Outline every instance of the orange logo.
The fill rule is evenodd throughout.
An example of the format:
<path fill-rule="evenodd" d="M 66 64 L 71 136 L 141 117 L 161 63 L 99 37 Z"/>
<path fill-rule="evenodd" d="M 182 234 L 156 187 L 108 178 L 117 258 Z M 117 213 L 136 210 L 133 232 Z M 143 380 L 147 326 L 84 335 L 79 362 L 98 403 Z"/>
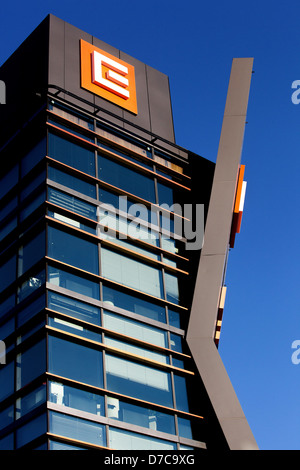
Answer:
<path fill-rule="evenodd" d="M 137 115 L 137 106 L 135 80 L 135 72 L 133 66 L 121 60 L 81 39 L 81 86 L 95 94 Z"/>

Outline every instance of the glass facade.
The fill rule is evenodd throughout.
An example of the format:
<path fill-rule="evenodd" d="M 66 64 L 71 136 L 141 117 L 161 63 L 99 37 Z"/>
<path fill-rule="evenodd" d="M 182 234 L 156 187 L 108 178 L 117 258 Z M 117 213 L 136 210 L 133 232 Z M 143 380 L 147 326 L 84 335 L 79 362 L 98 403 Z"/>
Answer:
<path fill-rule="evenodd" d="M 122 449 L 169 450 L 202 448 L 204 444 L 195 429 L 202 429 L 205 419 L 200 397 L 196 400 L 189 397 L 190 381 L 196 388 L 195 369 L 184 340 L 188 311 L 184 302 L 184 286 L 188 277 L 189 262 L 184 250 L 184 240 L 172 232 L 173 222 L 166 231 L 161 222 L 170 216 L 174 221 L 173 204 L 184 199 L 188 188 L 187 168 L 170 153 L 161 151 L 133 135 L 125 134 L 57 99 L 47 104 L 48 122 L 43 137 L 6 172 L 0 184 L 0 332 L 6 345 L 6 363 L 0 366 L 0 449 Z M 158 211 L 158 204 L 168 204 L 169 209 Z"/>

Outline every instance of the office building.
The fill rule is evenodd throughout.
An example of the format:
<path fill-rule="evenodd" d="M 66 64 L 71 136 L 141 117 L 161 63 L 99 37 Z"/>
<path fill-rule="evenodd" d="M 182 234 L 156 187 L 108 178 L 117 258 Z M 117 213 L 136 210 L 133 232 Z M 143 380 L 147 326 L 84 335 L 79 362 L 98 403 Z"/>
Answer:
<path fill-rule="evenodd" d="M 0 338 L 5 346 L 5 358 L 0 365 L 0 449 L 76 449 L 212 450 L 256 448 L 256 444 L 218 353 L 218 344 L 224 304 L 226 264 L 229 250 L 239 229 L 242 210 L 244 168 L 240 162 L 243 135 L 253 59 L 235 59 L 233 63 L 218 154 L 217 164 L 175 144 L 168 76 L 50 14 L 0 68 L 0 78 L 6 85 L 6 104 L 0 107 L 0 152 L 2 165 L 0 187 Z"/>

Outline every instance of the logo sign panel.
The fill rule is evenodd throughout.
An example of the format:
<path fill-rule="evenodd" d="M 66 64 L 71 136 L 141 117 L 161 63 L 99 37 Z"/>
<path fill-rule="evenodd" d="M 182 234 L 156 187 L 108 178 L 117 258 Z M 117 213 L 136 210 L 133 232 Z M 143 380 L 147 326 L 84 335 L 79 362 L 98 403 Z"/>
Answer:
<path fill-rule="evenodd" d="M 80 41 L 81 55 L 81 86 L 86 89 L 99 96 L 137 115 L 137 101 L 136 96 L 135 73 L 134 66 L 121 60 L 83 40 Z"/>

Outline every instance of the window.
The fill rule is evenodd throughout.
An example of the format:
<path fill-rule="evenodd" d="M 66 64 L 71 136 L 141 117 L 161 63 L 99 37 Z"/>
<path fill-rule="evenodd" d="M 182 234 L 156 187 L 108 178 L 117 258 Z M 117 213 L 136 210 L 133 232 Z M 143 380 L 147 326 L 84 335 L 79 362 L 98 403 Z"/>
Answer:
<path fill-rule="evenodd" d="M 89 280 L 85 278 L 68 272 L 62 269 L 56 268 L 52 266 L 48 266 L 48 281 L 52 284 L 75 292 L 79 294 L 99 300 L 100 296 L 99 291 L 99 284 Z"/>
<path fill-rule="evenodd" d="M 99 387 L 103 387 L 103 377 L 102 352 L 76 343 L 52 336 L 49 336 L 48 340 L 49 356 L 49 372 L 81 382 Z"/>
<path fill-rule="evenodd" d="M 141 240 L 155 246 L 159 246 L 159 234 L 155 231 L 151 231 L 142 225 L 141 226 L 140 220 L 132 220 L 126 219 L 115 214 L 115 211 L 110 212 L 102 206 L 100 209 L 100 222 L 101 226 L 109 228 L 113 231 L 118 231 L 126 235 L 134 240 Z"/>
<path fill-rule="evenodd" d="M 23 177 L 38 163 L 46 156 L 46 139 L 44 138 L 33 148 L 22 158 L 21 165 L 21 176 Z"/>
<path fill-rule="evenodd" d="M 23 282 L 19 288 L 18 289 L 18 302 L 20 302 L 30 295 L 32 293 L 41 287 L 45 282 L 45 272 L 43 269 L 42 271 L 35 274 L 31 276 Z"/>
<path fill-rule="evenodd" d="M 19 248 L 18 257 L 18 275 L 20 276 L 42 258 L 45 256 L 46 241 L 45 240 L 45 231 L 41 231 L 38 235 L 31 239 Z"/>
<path fill-rule="evenodd" d="M 25 186 L 21 191 L 20 196 L 20 200 L 22 201 L 28 196 L 41 184 L 46 181 L 46 173 L 44 169 L 43 170 L 43 171 Z"/>
<path fill-rule="evenodd" d="M 66 296 L 49 291 L 48 294 L 48 307 L 56 312 L 60 312 L 73 317 L 96 325 L 100 325 L 100 309 L 97 307 Z"/>
<path fill-rule="evenodd" d="M 31 302 L 26 306 L 25 306 L 18 312 L 17 321 L 17 325 L 18 327 L 24 324 L 29 320 L 35 316 L 37 314 L 44 308 L 45 308 L 45 296 L 43 295 Z"/>
<path fill-rule="evenodd" d="M 1 365 L 0 370 L 0 401 L 4 400 L 7 396 L 11 395 L 14 391 L 14 361 L 4 365 Z"/>
<path fill-rule="evenodd" d="M 164 273 L 165 279 L 166 299 L 170 302 L 176 304 L 180 303 L 179 302 L 179 286 L 177 277 L 166 272 Z"/>
<path fill-rule="evenodd" d="M 168 339 L 167 332 L 151 326 L 146 325 L 141 323 L 119 315 L 104 311 L 103 314 L 103 320 L 104 326 L 110 330 L 150 343 L 151 343 L 164 348 L 168 348 Z"/>
<path fill-rule="evenodd" d="M 147 408 L 122 401 L 117 398 L 111 397 L 108 396 L 107 400 L 108 408 L 108 417 L 114 419 L 135 425 L 144 427 L 152 430 L 174 434 L 175 434 L 175 427 L 174 416 L 153 409 Z"/>
<path fill-rule="evenodd" d="M 1 198 L 7 194 L 10 190 L 13 187 L 17 184 L 18 180 L 19 173 L 19 169 L 18 165 L 15 165 L 12 169 L 7 172 L 5 176 L 3 176 L 0 180 L 0 198 Z"/>
<path fill-rule="evenodd" d="M 89 233 L 96 234 L 96 227 L 91 225 L 84 224 L 80 222 L 79 221 L 69 217 L 67 217 L 58 212 L 53 212 L 55 211 L 48 210 L 48 215 L 54 219 L 62 222 L 73 227 L 79 228 L 81 230 L 85 231 Z"/>
<path fill-rule="evenodd" d="M 79 237 L 57 229 L 53 227 L 48 227 L 48 256 L 70 265 L 75 266 L 81 269 L 95 274 L 99 274 L 98 261 L 98 247 L 97 245 Z"/>
<path fill-rule="evenodd" d="M 125 351 L 125 352 L 139 356 L 149 359 L 153 361 L 160 362 L 164 364 L 170 364 L 169 357 L 164 354 L 161 354 L 157 352 L 152 351 L 152 350 L 130 344 L 127 342 L 121 341 L 114 338 L 111 338 L 106 335 L 104 341 L 104 343 L 119 350 Z"/>
<path fill-rule="evenodd" d="M 164 323 L 166 322 L 165 311 L 164 307 L 161 306 L 142 299 L 130 294 L 125 293 L 120 290 L 114 289 L 103 284 L 103 300 L 108 307 L 110 305 L 118 307 L 154 320 L 156 320 Z"/>
<path fill-rule="evenodd" d="M 46 386 L 47 385 L 43 384 L 35 390 L 24 396 L 16 400 L 16 419 L 18 419 L 25 415 L 42 404 L 46 402 Z"/>
<path fill-rule="evenodd" d="M 47 418 L 46 414 L 43 414 L 30 421 L 16 430 L 16 440 L 17 448 L 19 448 L 36 438 L 47 432 Z"/>
<path fill-rule="evenodd" d="M 16 256 L 14 255 L 0 266 L 0 288 L 1 292 L 3 290 L 11 284 L 16 278 Z"/>
<path fill-rule="evenodd" d="M 103 181 L 146 200 L 152 203 L 156 203 L 154 180 L 140 173 L 101 155 L 98 155 L 98 178 Z"/>
<path fill-rule="evenodd" d="M 95 159 L 94 152 L 85 148 L 82 146 L 74 143 L 54 134 L 50 133 L 49 136 L 49 156 L 65 164 L 81 171 L 85 173 L 90 175 L 95 176 Z"/>
<path fill-rule="evenodd" d="M 15 294 L 14 294 L 12 295 L 11 295 L 1 302 L 0 307 L 0 318 L 7 312 L 12 308 L 15 306 Z"/>
<path fill-rule="evenodd" d="M 89 443 L 101 446 L 106 446 L 105 426 L 94 422 L 72 416 L 67 415 L 55 412 L 50 412 L 50 432 L 54 434 Z"/>
<path fill-rule="evenodd" d="M 17 389 L 20 389 L 37 377 L 46 371 L 46 346 L 44 338 L 33 346 L 21 353 L 17 355 L 16 369 L 17 385 Z"/>
<path fill-rule="evenodd" d="M 174 374 L 174 382 L 176 401 L 176 408 L 182 411 L 189 412 L 189 407 L 187 393 L 187 386 L 186 379 L 185 377 Z"/>
<path fill-rule="evenodd" d="M 62 192 L 52 188 L 48 188 L 48 200 L 52 203 L 68 210 L 74 212 L 79 215 L 86 217 L 95 221 L 97 221 L 97 207 L 89 203 L 83 201 L 76 197 Z"/>
<path fill-rule="evenodd" d="M 175 443 L 168 441 L 159 439 L 149 436 L 139 434 L 114 428 L 109 428 L 109 446 L 114 449 L 119 450 L 174 450 L 177 448 Z"/>
<path fill-rule="evenodd" d="M 57 317 L 49 316 L 48 322 L 49 326 L 66 332 L 92 340 L 92 341 L 101 342 L 102 338 L 101 334 L 100 334 L 82 326 L 81 324 L 71 322 L 68 320 Z"/>
<path fill-rule="evenodd" d="M 29 216 L 40 206 L 45 202 L 46 198 L 46 192 L 44 189 L 42 192 L 37 195 L 27 203 L 21 211 L 20 214 L 20 222 L 22 222 Z"/>
<path fill-rule="evenodd" d="M 0 429 L 3 429 L 14 421 L 14 406 L 12 405 L 0 412 Z"/>
<path fill-rule="evenodd" d="M 100 395 L 84 390 L 56 382 L 50 382 L 49 387 L 49 401 L 56 404 L 68 407 L 87 412 L 94 414 L 98 416 L 104 416 L 105 412 L 104 397 Z"/>
<path fill-rule="evenodd" d="M 96 189 L 95 185 L 88 182 L 65 172 L 56 168 L 49 166 L 48 169 L 48 178 L 51 180 L 69 188 L 79 192 L 95 199 L 96 199 Z"/>
<path fill-rule="evenodd" d="M 101 250 L 102 274 L 106 278 L 148 294 L 153 296 L 162 298 L 163 296 L 162 274 L 160 270 L 136 260 L 103 248 Z"/>
<path fill-rule="evenodd" d="M 171 378 L 169 373 L 141 364 L 132 362 L 125 359 L 106 354 L 107 386 L 109 390 L 144 400 L 150 402 L 154 402 L 169 407 L 173 406 L 171 382 Z"/>

